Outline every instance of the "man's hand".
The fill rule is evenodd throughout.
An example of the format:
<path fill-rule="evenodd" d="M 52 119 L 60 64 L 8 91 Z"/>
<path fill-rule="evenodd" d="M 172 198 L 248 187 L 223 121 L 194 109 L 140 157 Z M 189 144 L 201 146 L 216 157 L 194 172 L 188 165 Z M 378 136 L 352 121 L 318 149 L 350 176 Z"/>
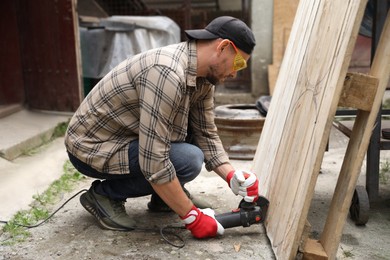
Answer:
<path fill-rule="evenodd" d="M 257 201 L 258 197 L 258 180 L 255 174 L 247 171 L 234 170 L 229 172 L 226 179 L 230 188 L 231 188 L 234 194 L 243 196 L 245 201 L 248 202 L 253 202 Z"/>
<path fill-rule="evenodd" d="M 183 217 L 180 217 L 188 230 L 190 230 L 193 236 L 197 238 L 201 238 L 214 237 L 218 234 L 219 235 L 223 235 L 224 229 L 222 225 L 215 219 L 213 210 L 208 208 L 206 209 L 198 209 L 197 207 L 193 206 L 189 212 Z"/>

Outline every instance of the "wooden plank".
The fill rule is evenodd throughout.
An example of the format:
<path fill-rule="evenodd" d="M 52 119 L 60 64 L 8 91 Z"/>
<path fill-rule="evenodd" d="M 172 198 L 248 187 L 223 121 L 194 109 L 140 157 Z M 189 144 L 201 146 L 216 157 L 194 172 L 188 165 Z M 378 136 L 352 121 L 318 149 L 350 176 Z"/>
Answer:
<path fill-rule="evenodd" d="M 273 66 L 269 67 L 268 75 L 269 77 L 269 90 L 271 95 L 273 94 L 276 80 L 279 70 L 285 51 L 289 37 L 291 32 L 291 28 L 294 20 L 299 0 L 274 0 L 273 19 L 273 35 L 272 52 Z"/>
<path fill-rule="evenodd" d="M 258 173 L 260 184 L 259 191 L 270 199 L 269 216 L 265 224 L 267 231 L 275 256 L 279 259 L 294 259 L 296 255 L 314 190 L 315 185 L 340 95 L 366 1 L 321 1 L 301 0 L 298 7 L 291 34 L 276 83 L 276 87 L 254 160 L 254 172 Z"/>
<path fill-rule="evenodd" d="M 269 65 L 268 68 L 268 80 L 270 95 L 272 95 L 273 94 L 276 83 L 276 82 L 280 68 L 280 63 L 278 64 L 272 63 L 274 64 Z"/>
<path fill-rule="evenodd" d="M 342 232 L 347 216 L 353 194 L 361 168 L 370 140 L 371 135 L 382 101 L 385 90 L 389 81 L 390 73 L 390 13 L 388 13 L 386 20 L 369 74 L 379 79 L 378 88 L 371 112 L 363 111 L 358 112 L 347 149 L 339 177 L 332 200 L 330 210 L 320 240 L 324 247 L 330 259 L 334 259 L 336 255 Z"/>
<path fill-rule="evenodd" d="M 372 107 L 377 91 L 378 79 L 369 75 L 360 73 L 348 73 L 345 80 L 342 94 L 341 94 L 339 102 L 339 106 L 343 107 L 347 107 L 354 108 L 366 111 L 370 111 Z"/>
<path fill-rule="evenodd" d="M 317 240 L 312 239 L 308 239 L 306 243 L 303 255 L 303 260 L 328 260 L 328 257 L 323 247 L 319 241 Z"/>
<path fill-rule="evenodd" d="M 350 135 L 351 137 L 353 126 L 355 121 L 351 121 L 344 120 L 336 122 L 335 123 L 334 121 L 333 126 L 350 139 Z M 381 128 L 382 130 L 386 129 L 390 129 L 390 120 L 386 119 L 387 118 L 382 118 L 381 123 Z M 383 135 L 380 141 L 381 143 L 381 150 L 389 150 L 389 148 L 384 148 L 384 146 L 388 146 L 384 143 L 389 143 L 389 139 L 387 138 L 383 138 Z"/>
<path fill-rule="evenodd" d="M 340 131 L 348 137 L 350 137 L 352 132 L 352 128 L 354 124 L 354 121 L 342 121 L 338 122 L 335 122 L 333 125 Z"/>

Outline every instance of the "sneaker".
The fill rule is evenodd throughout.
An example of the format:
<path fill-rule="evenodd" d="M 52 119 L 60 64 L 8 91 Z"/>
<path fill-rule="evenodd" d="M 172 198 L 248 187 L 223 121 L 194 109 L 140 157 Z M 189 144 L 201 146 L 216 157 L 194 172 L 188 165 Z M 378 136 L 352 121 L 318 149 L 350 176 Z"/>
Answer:
<path fill-rule="evenodd" d="M 151 196 L 151 200 L 150 201 L 147 205 L 150 211 L 157 212 L 171 212 L 172 210 L 157 194 L 153 193 Z M 192 196 L 188 190 L 183 187 L 184 192 L 185 192 L 188 197 L 193 203 L 195 206 L 201 209 L 210 208 L 213 206 L 209 203 L 193 196 Z"/>
<path fill-rule="evenodd" d="M 147 205 L 149 210 L 153 212 L 172 212 L 172 210 L 159 196 L 155 193 L 154 192 L 151 196 L 151 200 L 149 201 Z"/>
<path fill-rule="evenodd" d="M 95 192 L 95 186 L 101 181 L 97 180 L 92 183 L 91 188 L 80 196 L 80 202 L 83 207 L 96 218 L 101 226 L 106 229 L 120 231 L 126 231 L 133 230 L 136 224 L 134 220 L 127 214 L 124 205 L 125 201 L 118 201 L 112 200 L 105 196 L 100 195 Z"/>
<path fill-rule="evenodd" d="M 184 192 L 187 194 L 188 198 L 192 201 L 194 205 L 200 209 L 211 208 L 213 208 L 213 206 L 208 202 L 199 198 L 200 197 L 195 197 L 191 195 L 189 191 L 183 187 Z"/>

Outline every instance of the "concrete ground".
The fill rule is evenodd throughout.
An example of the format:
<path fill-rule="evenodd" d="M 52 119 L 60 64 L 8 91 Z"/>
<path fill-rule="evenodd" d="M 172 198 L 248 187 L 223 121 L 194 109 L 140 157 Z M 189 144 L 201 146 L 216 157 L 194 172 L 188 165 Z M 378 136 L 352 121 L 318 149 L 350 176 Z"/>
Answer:
<path fill-rule="evenodd" d="M 136 199 L 129 199 L 126 204 L 127 212 L 136 219 L 140 228 L 149 229 L 130 232 L 115 232 L 101 229 L 91 215 L 82 208 L 78 201 L 78 197 L 72 200 L 49 221 L 41 226 L 30 230 L 31 236 L 26 241 L 10 246 L 0 244 L 0 259 L 150 259 L 275 259 L 263 225 L 254 225 L 247 228 L 239 227 L 226 230 L 224 236 L 213 239 L 199 240 L 195 239 L 185 230 L 176 230 L 185 243 L 184 248 L 177 248 L 167 243 L 160 234 L 159 227 L 181 223 L 175 213 L 150 213 L 146 205 L 149 200 L 149 196 Z M 0 196 L 1 200 L 0 220 L 9 220 L 17 210 L 28 208 L 34 194 L 43 192 L 50 183 L 62 175 L 62 166 L 67 158 L 61 137 L 43 146 L 33 154 L 20 156 L 12 161 L 0 159 Z M 390 259 L 390 187 L 390 183 L 381 182 L 380 191 L 381 199 L 371 205 L 369 222 L 363 227 L 356 226 L 352 220 L 348 218 L 344 230 L 338 253 L 338 259 Z M 348 140 L 339 132 L 332 128 L 329 150 L 325 155 L 308 218 L 312 226 L 311 237 L 318 238 L 322 230 L 333 191 Z M 193 195 L 202 197 L 212 203 L 216 213 L 224 213 L 236 207 L 241 199 L 233 195 L 225 182 L 215 175 L 203 170 L 199 177 L 187 186 Z M 93 180 L 87 178 L 79 183 L 74 192 L 63 194 L 54 209 L 58 207 L 68 198 L 81 189 L 88 189 Z M 66 116 L 54 119 L 57 115 L 45 115 L 51 129 L 60 121 L 67 120 Z M 252 162 L 235 160 L 231 162 L 238 168 L 251 169 Z M 390 154 L 382 150 L 381 161 L 390 160 Z M 364 167 L 358 183 L 365 185 Z M 8 235 L 0 231 L 0 241 L 4 241 Z M 0 134 L 0 152 L 3 147 L 1 141 L 4 133 Z M 23 121 L 23 115 L 18 114 L 17 121 Z M 29 112 L 23 111 L 26 117 L 34 116 Z M 1 129 L 5 125 L 0 118 Z M 180 242 L 171 237 L 171 241 Z M 42 115 L 35 115 L 40 119 Z"/>

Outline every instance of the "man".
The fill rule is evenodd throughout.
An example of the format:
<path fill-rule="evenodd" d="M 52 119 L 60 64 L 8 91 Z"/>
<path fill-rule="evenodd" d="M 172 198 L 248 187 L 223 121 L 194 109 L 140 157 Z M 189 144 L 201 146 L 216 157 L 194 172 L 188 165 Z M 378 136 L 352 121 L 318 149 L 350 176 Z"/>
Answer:
<path fill-rule="evenodd" d="M 247 201 L 256 201 L 258 197 L 258 180 L 253 173 L 234 170 L 223 148 L 214 123 L 213 104 L 214 85 L 230 77 L 235 77 L 238 70 L 244 69 L 255 44 L 253 33 L 242 21 L 232 17 L 225 16 L 214 19 L 204 30 L 186 30 L 189 41 L 147 51 L 123 61 L 103 78 L 85 98 L 71 120 L 66 134 L 65 141 L 70 160 L 78 171 L 93 178 L 104 179 L 94 181 L 89 191 L 81 195 L 80 201 L 84 208 L 96 217 L 102 227 L 113 230 L 131 230 L 137 225 L 132 217 L 126 214 L 124 203 L 126 199 L 153 194 L 147 208 L 153 211 L 163 211 L 172 210 L 178 214 L 187 228 L 197 238 L 213 237 L 224 232 L 223 228 L 215 219 L 212 209 L 201 210 L 202 206 L 192 201 L 189 194 L 185 192 L 184 184 L 195 179 L 200 172 L 204 161 L 207 170 L 215 172 L 225 180 L 236 195 L 240 194 Z"/>

